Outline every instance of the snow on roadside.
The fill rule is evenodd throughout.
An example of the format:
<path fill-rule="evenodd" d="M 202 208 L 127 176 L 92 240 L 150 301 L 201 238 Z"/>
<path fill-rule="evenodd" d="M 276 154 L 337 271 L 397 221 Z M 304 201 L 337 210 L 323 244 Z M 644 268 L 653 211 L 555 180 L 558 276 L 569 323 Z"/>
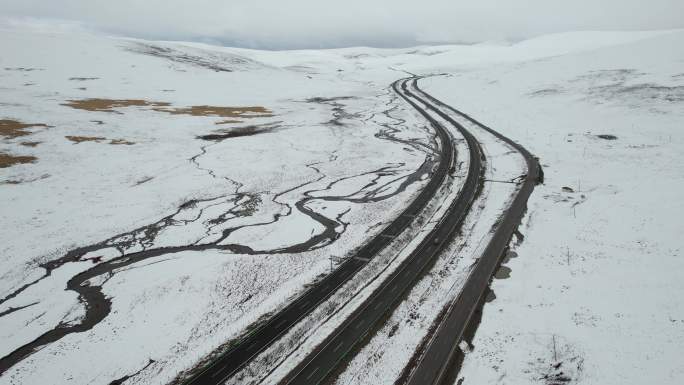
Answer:
<path fill-rule="evenodd" d="M 458 194 L 464 183 L 469 162 L 467 146 L 459 132 L 452 132 L 452 138 L 456 152 L 455 162 L 460 164 L 455 173 L 446 179 L 435 196 L 414 220 L 411 225 L 395 238 L 389 246 L 382 251 L 326 301 L 289 331 L 275 344 L 262 353 L 245 368 L 227 381 L 226 384 L 277 384 L 291 370 L 303 361 L 309 353 L 319 345 L 369 298 L 372 293 L 398 268 L 444 216 L 448 209 L 448 205 Z M 410 119 L 395 117 L 402 110 L 399 103 L 385 117 L 406 122 L 402 124 L 422 124 L 416 110 L 412 111 L 414 117 Z"/>
<path fill-rule="evenodd" d="M 681 279 L 680 219 L 684 212 L 681 198 L 684 175 L 681 171 L 684 137 L 680 126 L 684 118 L 684 77 L 681 64 L 684 59 L 684 32 L 675 32 L 595 50 L 522 63 L 485 67 L 464 72 L 452 68 L 452 78 L 426 80 L 424 89 L 519 142 L 540 158 L 545 171 L 545 184 L 536 189 L 530 200 L 528 215 L 521 230 L 526 240 L 514 249 L 518 255 L 503 268 L 510 269 L 510 278 L 494 281 L 495 300 L 485 306 L 483 318 L 457 382 L 484 384 L 570 383 L 585 384 L 612 383 L 629 384 L 678 382 L 684 373 L 680 358 L 684 348 L 684 285 Z"/>
<path fill-rule="evenodd" d="M 426 275 L 420 279 L 373 337 L 363 346 L 336 380 L 336 384 L 395 384 L 403 374 L 406 367 L 438 321 L 442 312 L 458 295 L 472 268 L 486 247 L 500 215 L 508 206 L 519 186 L 519 177 L 525 173 L 525 160 L 512 147 L 461 116 L 452 112 L 446 113 L 474 135 L 480 143 L 485 157 L 485 181 L 481 192 L 473 204 L 473 208 L 466 216 L 461 233 L 442 253 Z M 446 127 L 450 127 L 448 123 L 436 116 Z"/>

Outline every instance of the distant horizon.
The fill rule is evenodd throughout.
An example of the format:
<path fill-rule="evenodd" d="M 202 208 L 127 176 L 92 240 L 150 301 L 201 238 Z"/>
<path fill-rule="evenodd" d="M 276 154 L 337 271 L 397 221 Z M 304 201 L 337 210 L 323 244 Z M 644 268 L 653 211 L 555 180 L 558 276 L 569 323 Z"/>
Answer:
<path fill-rule="evenodd" d="M 167 36 L 152 34 L 130 34 L 120 31 L 97 28 L 73 21 L 42 18 L 0 18 L 0 28 L 21 29 L 26 29 L 48 33 L 71 32 L 79 32 L 125 39 L 136 39 L 154 41 L 181 42 L 204 44 L 221 47 L 270 51 L 309 50 L 330 50 L 352 48 L 392 49 L 403 49 L 427 46 L 435 47 L 439 46 L 462 45 L 467 46 L 490 43 L 495 44 L 508 44 L 512 45 L 544 36 L 580 32 L 647 32 L 684 30 L 684 27 L 678 28 L 650 29 L 603 29 L 583 29 L 550 32 L 526 37 L 512 37 L 504 39 L 492 39 L 477 41 L 416 41 L 393 44 L 374 44 L 370 42 L 345 45 L 336 45 L 332 44 L 315 46 L 311 45 L 294 45 L 286 47 L 267 44 L 247 44 L 236 41 L 226 40 L 205 36 Z"/>
<path fill-rule="evenodd" d="M 377 48 L 405 48 L 423 45 L 472 44 L 491 41 L 512 43 L 548 34 L 578 31 L 633 31 L 666 30 L 684 28 L 684 0 L 654 0 L 646 6 L 639 0 L 602 0 L 599 7 L 593 0 L 580 0 L 571 3 L 551 0 L 516 0 L 502 4 L 494 0 L 483 0 L 476 3 L 446 0 L 425 0 L 418 6 L 406 0 L 379 0 L 369 3 L 359 0 L 349 0 L 342 6 L 321 3 L 313 0 L 300 0 L 289 3 L 266 0 L 251 2 L 238 1 L 227 3 L 216 0 L 201 0 L 191 3 L 180 0 L 149 0 L 143 3 L 131 0 L 124 0 L 114 3 L 103 3 L 84 0 L 54 0 L 46 4 L 41 0 L 5 0 L 0 5 L 0 18 L 17 24 L 31 24 L 64 28 L 81 28 L 113 35 L 152 40 L 191 41 L 233 47 L 269 50 L 328 49 L 366 46 Z"/>

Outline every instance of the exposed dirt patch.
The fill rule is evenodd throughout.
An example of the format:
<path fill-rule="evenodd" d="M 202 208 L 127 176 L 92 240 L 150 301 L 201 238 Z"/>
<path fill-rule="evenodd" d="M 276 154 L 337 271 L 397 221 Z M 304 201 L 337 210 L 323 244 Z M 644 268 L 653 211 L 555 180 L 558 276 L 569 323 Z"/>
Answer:
<path fill-rule="evenodd" d="M 558 95 L 564 92 L 563 91 L 563 90 L 559 88 L 546 88 L 542 89 L 536 90 L 527 94 L 529 95 L 527 96 L 536 97 L 541 97 Z"/>
<path fill-rule="evenodd" d="M 65 136 L 65 138 L 75 143 L 79 143 L 92 141 L 97 142 L 105 141 L 107 139 L 103 137 L 97 137 L 77 136 Z"/>
<path fill-rule="evenodd" d="M 4 69 L 8 71 L 31 72 L 34 71 L 43 71 L 44 69 L 37 68 L 23 67 L 5 67 Z"/>
<path fill-rule="evenodd" d="M 139 180 L 134 183 L 135 186 L 141 185 L 150 181 L 155 178 L 151 176 L 147 177 L 142 178 L 144 179 Z"/>
<path fill-rule="evenodd" d="M 510 278 L 511 269 L 509 267 L 505 266 L 500 266 L 500 268 L 496 271 L 495 276 L 496 279 L 506 279 Z"/>
<path fill-rule="evenodd" d="M 0 120 L 0 135 L 6 138 L 11 139 L 22 136 L 30 135 L 32 132 L 26 129 L 33 127 L 48 128 L 51 126 L 40 123 L 35 123 L 31 124 L 23 123 L 18 121 L 5 119 L 6 120 Z"/>
<path fill-rule="evenodd" d="M 75 143 L 76 144 L 84 142 L 95 142 L 100 143 L 104 142 L 109 141 L 109 144 L 116 145 L 132 145 L 136 143 L 121 139 L 110 139 L 103 137 L 78 136 L 65 136 L 65 138 Z"/>
<path fill-rule="evenodd" d="M 140 107 L 151 106 L 156 107 L 169 106 L 171 103 L 149 101 L 141 99 L 110 99 L 92 98 L 90 99 L 70 100 L 62 105 L 71 107 L 75 109 L 104 112 L 115 112 L 114 108 L 133 107 Z"/>
<path fill-rule="evenodd" d="M 342 96 L 338 97 L 313 97 L 305 100 L 305 102 L 310 103 L 324 104 L 332 107 L 332 113 L 333 117 L 327 122 L 325 124 L 337 126 L 344 126 L 343 120 L 358 119 L 361 115 L 358 113 L 349 113 L 345 108 L 346 106 L 340 101 L 356 99 L 356 97 L 350 96 Z"/>
<path fill-rule="evenodd" d="M 260 106 L 236 107 L 227 107 L 202 105 L 200 106 L 196 106 L 177 108 L 152 108 L 156 111 L 165 112 L 175 115 L 209 116 L 215 116 L 225 118 L 249 118 L 272 117 L 273 115 L 270 110 Z"/>
<path fill-rule="evenodd" d="M 127 141 L 129 140 L 119 139 L 114 139 L 110 140 L 109 144 L 114 145 L 131 145 L 135 144 L 135 142 Z"/>
<path fill-rule="evenodd" d="M 267 125 L 254 125 L 248 126 L 238 127 L 231 129 L 226 129 L 218 130 L 210 134 L 202 135 L 197 137 L 197 139 L 205 140 L 210 141 L 221 141 L 227 139 L 245 136 L 250 136 L 267 132 L 271 132 L 279 126 L 273 124 Z"/>
<path fill-rule="evenodd" d="M 211 52 L 200 50 L 187 49 L 188 52 L 176 49 L 154 45 L 139 43 L 126 48 L 129 51 L 137 53 L 156 57 L 167 60 L 174 63 L 208 69 L 217 72 L 233 72 L 234 68 L 239 69 L 244 69 L 250 67 L 255 67 L 256 63 L 243 57 L 223 53 Z M 176 68 L 177 70 L 184 71 L 180 69 Z"/>
<path fill-rule="evenodd" d="M 593 93 L 613 99 L 625 99 L 632 102 L 648 100 L 653 101 L 663 101 L 677 103 L 684 101 L 684 86 L 667 86 L 650 83 L 643 83 L 632 85 L 625 85 L 621 84 L 613 84 L 597 87 L 590 89 Z"/>
<path fill-rule="evenodd" d="M 100 78 L 96 77 L 72 77 L 68 79 L 71 81 L 84 81 L 93 80 L 97 80 Z"/>
<path fill-rule="evenodd" d="M 20 143 L 22 146 L 31 147 L 35 147 L 42 142 L 22 142 Z"/>
<path fill-rule="evenodd" d="M 651 112 L 664 112 L 658 107 L 665 107 L 667 103 L 681 103 L 684 99 L 684 86 L 678 85 L 672 86 L 646 82 L 637 82 L 645 73 L 630 69 L 591 71 L 570 81 L 574 83 L 586 85 L 584 90 L 587 94 L 587 98 L 600 103 L 611 101 L 618 102 L 628 107 L 641 109 L 651 107 Z"/>
<path fill-rule="evenodd" d="M 32 156 L 16 156 L 5 153 L 0 152 L 0 168 L 5 168 L 10 167 L 17 164 L 24 164 L 36 162 L 37 158 Z"/>
<path fill-rule="evenodd" d="M 0 181 L 0 185 L 5 185 L 3 184 L 12 185 L 17 185 L 21 184 L 30 183 L 41 180 L 46 179 L 50 177 L 50 174 L 44 174 L 40 176 L 28 179 L 12 179 L 10 180 Z"/>
<path fill-rule="evenodd" d="M 593 70 L 578 76 L 571 80 L 571 82 L 587 82 L 591 83 L 606 82 L 612 82 L 623 83 L 629 80 L 632 80 L 647 74 L 633 69 L 610 69 L 608 70 Z"/>
<path fill-rule="evenodd" d="M 155 360 L 151 359 L 149 359 L 147 364 L 143 367 L 137 371 L 129 375 L 124 376 L 109 383 L 109 385 L 121 385 L 125 383 L 128 380 L 138 375 L 143 371 L 156 362 Z"/>
<path fill-rule="evenodd" d="M 494 301 L 497 298 L 494 291 L 490 288 L 488 288 L 487 293 L 485 297 L 485 301 L 486 303 L 490 303 Z"/>

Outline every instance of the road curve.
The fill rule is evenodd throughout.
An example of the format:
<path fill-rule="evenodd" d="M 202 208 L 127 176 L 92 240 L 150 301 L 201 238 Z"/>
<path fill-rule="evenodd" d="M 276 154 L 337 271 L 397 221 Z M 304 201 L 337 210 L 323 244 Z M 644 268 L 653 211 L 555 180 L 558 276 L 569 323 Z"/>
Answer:
<path fill-rule="evenodd" d="M 475 198 L 482 186 L 483 174 L 482 151 L 474 136 L 459 124 L 449 121 L 465 137 L 468 146 L 470 161 L 465 183 L 455 199 L 451 203 L 447 212 L 436 226 L 407 258 L 371 295 L 351 316 L 301 363 L 282 380 L 280 384 L 295 385 L 313 385 L 321 383 L 335 370 L 340 362 L 378 325 L 394 310 L 406 293 L 432 264 L 460 228 Z M 446 128 L 426 111 L 431 110 L 439 113 L 438 108 L 429 100 L 409 90 L 409 86 L 416 88 L 416 77 L 397 80 L 393 85 L 394 90 L 429 121 L 441 136 L 449 136 Z M 452 145 L 450 141 L 444 141 L 446 147 Z"/>
<path fill-rule="evenodd" d="M 196 374 L 186 381 L 185 385 L 208 385 L 221 384 L 241 369 L 257 355 L 268 347 L 300 320 L 307 315 L 352 277 L 394 239 L 399 234 L 408 227 L 433 197 L 448 176 L 454 160 L 454 150 L 450 137 L 446 131 L 435 125 L 441 145 L 440 161 L 430 180 L 419 194 L 401 214 L 380 233 L 361 247 L 353 257 L 349 258 L 336 269 L 245 337 L 234 346 L 211 362 L 198 370 Z M 397 92 L 398 81 L 392 85 Z M 404 94 L 398 93 L 405 98 Z"/>
<path fill-rule="evenodd" d="M 543 183 L 543 172 L 536 157 L 519 144 L 475 120 L 469 116 L 447 105 L 421 90 L 416 84 L 416 92 L 442 110 L 440 114 L 444 119 L 457 124 L 450 115 L 455 114 L 482 128 L 517 150 L 526 159 L 527 173 L 517 194 L 502 218 L 489 243 L 467 280 L 463 288 L 438 325 L 420 356 L 416 365 L 411 371 L 405 383 L 409 385 L 436 385 L 445 383 L 447 378 L 455 376 L 450 369 L 461 353 L 458 346 L 471 322 L 474 313 L 482 303 L 485 292 L 494 273 L 501 260 L 513 234 L 517 228 L 527 208 L 527 201 L 537 183 Z"/>

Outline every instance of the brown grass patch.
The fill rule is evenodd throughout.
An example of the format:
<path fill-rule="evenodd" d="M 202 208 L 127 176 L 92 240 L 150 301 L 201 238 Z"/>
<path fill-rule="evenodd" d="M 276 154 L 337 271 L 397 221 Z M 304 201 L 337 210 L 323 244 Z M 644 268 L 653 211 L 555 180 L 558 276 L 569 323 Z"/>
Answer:
<path fill-rule="evenodd" d="M 209 116 L 215 116 L 225 118 L 248 118 L 269 117 L 273 116 L 270 110 L 260 106 L 234 107 L 226 107 L 202 105 L 200 106 L 194 106 L 183 108 L 152 108 L 156 111 L 165 112 L 175 115 Z"/>
<path fill-rule="evenodd" d="M 116 145 L 132 145 L 136 143 L 121 139 L 110 139 L 103 137 L 76 136 L 65 136 L 65 138 L 75 143 L 76 144 L 84 142 L 92 142 L 101 143 L 105 141 L 109 141 L 108 145 L 109 144 Z"/>
<path fill-rule="evenodd" d="M 132 142 L 122 139 L 112 139 L 109 143 L 109 144 L 116 145 L 132 145 L 136 143 Z"/>
<path fill-rule="evenodd" d="M 71 100 L 61 105 L 68 106 L 77 109 L 92 111 L 107 112 L 115 112 L 113 109 L 127 107 L 153 107 L 153 111 L 163 112 L 175 115 L 208 116 L 215 116 L 225 118 L 248 118 L 271 117 L 273 116 L 272 112 L 264 107 L 260 106 L 231 107 L 213 106 L 204 105 L 174 108 L 167 102 L 161 102 L 149 101 L 141 99 L 112 99 L 93 98 L 89 99 Z M 238 123 L 241 121 L 228 119 L 216 124 Z"/>
<path fill-rule="evenodd" d="M 21 164 L 32 163 L 38 159 L 32 156 L 15 156 L 5 153 L 0 153 L 0 168 L 5 168 L 10 167 L 17 164 Z"/>
<path fill-rule="evenodd" d="M 0 120 L 0 134 L 6 138 L 12 139 L 17 137 L 29 135 L 32 133 L 26 129 L 29 128 L 34 127 L 49 128 L 50 126 L 40 123 L 30 124 L 22 123 L 18 121 L 12 120 Z"/>
<path fill-rule="evenodd" d="M 90 111 L 109 112 L 115 112 L 114 108 L 133 107 L 139 107 L 152 106 L 156 107 L 169 106 L 171 103 L 161 102 L 153 102 L 140 99 L 110 99 L 90 98 L 92 99 L 71 100 L 61 105 L 72 107 L 72 108 Z"/>
<path fill-rule="evenodd" d="M 77 136 L 65 136 L 65 138 L 75 143 L 90 142 L 100 142 L 108 139 L 104 137 L 97 137 Z"/>

